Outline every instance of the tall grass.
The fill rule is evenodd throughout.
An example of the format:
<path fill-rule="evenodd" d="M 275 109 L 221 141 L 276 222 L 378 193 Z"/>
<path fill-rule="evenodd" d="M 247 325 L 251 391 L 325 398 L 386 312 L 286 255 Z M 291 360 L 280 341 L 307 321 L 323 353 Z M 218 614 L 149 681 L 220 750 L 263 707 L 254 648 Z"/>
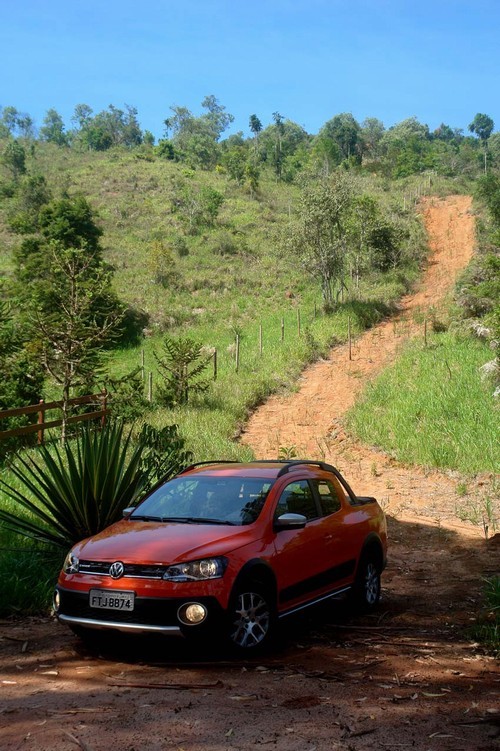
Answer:
<path fill-rule="evenodd" d="M 18 614 L 31 615 L 48 612 L 55 583 L 65 555 L 58 551 L 39 550 L 33 547 L 27 548 L 17 547 L 12 549 L 6 548 L 0 549 L 0 617 L 10 616 Z"/>
<path fill-rule="evenodd" d="M 495 576 L 489 577 L 484 580 L 484 611 L 478 622 L 471 630 L 471 636 L 483 644 L 486 650 L 495 656 L 500 658 L 500 576 Z"/>
<path fill-rule="evenodd" d="M 396 363 L 367 388 L 363 400 L 353 408 L 348 417 L 349 426 L 364 442 L 381 447 L 403 462 L 457 470 L 469 474 L 498 470 L 500 457 L 498 438 L 498 407 L 493 396 L 491 384 L 482 381 L 479 368 L 491 358 L 491 351 L 481 342 L 449 333 L 433 335 L 426 348 L 420 343 L 411 343 Z"/>

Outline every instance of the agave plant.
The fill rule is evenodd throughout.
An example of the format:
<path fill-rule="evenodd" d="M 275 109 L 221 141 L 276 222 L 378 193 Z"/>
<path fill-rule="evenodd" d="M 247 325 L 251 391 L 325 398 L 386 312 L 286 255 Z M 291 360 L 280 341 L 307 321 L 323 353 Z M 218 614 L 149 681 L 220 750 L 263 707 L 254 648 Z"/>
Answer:
<path fill-rule="evenodd" d="M 123 422 L 108 422 L 102 430 L 96 431 L 87 426 L 82 430 L 76 439 L 57 445 L 39 447 L 36 459 L 19 457 L 11 467 L 11 472 L 19 482 L 21 490 L 0 480 L 3 493 L 30 514 L 19 514 L 0 509 L 0 521 L 7 529 L 42 542 L 66 548 L 78 541 L 98 532 L 120 518 L 124 508 L 134 504 L 147 484 L 147 470 L 141 467 L 141 459 L 145 446 L 142 442 L 131 445 L 131 430 L 125 436 Z"/>

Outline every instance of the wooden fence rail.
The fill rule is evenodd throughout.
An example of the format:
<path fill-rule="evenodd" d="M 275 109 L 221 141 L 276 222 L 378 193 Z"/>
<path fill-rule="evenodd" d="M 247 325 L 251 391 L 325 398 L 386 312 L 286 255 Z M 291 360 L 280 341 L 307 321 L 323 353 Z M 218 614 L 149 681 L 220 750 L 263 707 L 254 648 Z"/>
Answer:
<path fill-rule="evenodd" d="M 63 401 L 46 402 L 41 399 L 38 404 L 0 411 L 0 420 L 19 416 L 37 414 L 38 418 L 36 423 L 8 430 L 0 431 L 0 440 L 16 436 L 27 435 L 34 433 L 38 433 L 37 440 L 38 444 L 44 444 L 44 431 L 50 428 L 60 427 L 64 423 L 62 419 L 46 421 L 45 412 L 53 410 L 62 410 Z M 103 426 L 109 412 L 107 401 L 108 396 L 105 390 L 100 393 L 73 398 L 68 401 L 68 406 L 79 406 L 89 404 L 100 404 L 100 409 L 71 416 L 66 420 L 66 425 L 96 419 L 100 419 Z"/>

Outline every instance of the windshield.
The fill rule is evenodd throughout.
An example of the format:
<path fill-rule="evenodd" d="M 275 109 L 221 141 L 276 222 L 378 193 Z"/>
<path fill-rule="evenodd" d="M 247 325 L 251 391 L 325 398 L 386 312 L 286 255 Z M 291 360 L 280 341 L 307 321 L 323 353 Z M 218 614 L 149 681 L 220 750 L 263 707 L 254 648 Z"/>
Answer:
<path fill-rule="evenodd" d="M 183 523 L 211 523 L 245 525 L 253 523 L 257 518 L 263 506 L 272 483 L 268 479 L 256 478 L 193 476 L 174 478 L 160 487 L 141 503 L 131 515 L 130 519 L 149 519 L 157 521 L 175 521 Z"/>

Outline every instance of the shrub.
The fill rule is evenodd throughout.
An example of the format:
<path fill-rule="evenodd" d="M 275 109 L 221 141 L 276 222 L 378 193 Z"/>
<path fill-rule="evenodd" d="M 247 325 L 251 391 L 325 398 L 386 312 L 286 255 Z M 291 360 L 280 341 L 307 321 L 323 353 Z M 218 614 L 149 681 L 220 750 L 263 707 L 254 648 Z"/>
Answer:
<path fill-rule="evenodd" d="M 7 529 L 41 542 L 65 548 L 88 536 L 98 532 L 121 517 L 123 508 L 134 504 L 146 485 L 147 477 L 140 463 L 145 444 L 131 445 L 131 432 L 125 436 L 122 421 L 109 422 L 101 431 L 95 431 L 89 426 L 84 427 L 76 439 L 67 441 L 62 445 L 40 446 L 34 456 L 18 457 L 10 468 L 21 489 L 0 481 L 4 494 L 22 508 L 28 514 L 20 514 L 0 509 L 0 520 Z"/>
<path fill-rule="evenodd" d="M 123 421 L 116 420 L 106 424 L 102 430 L 94 430 L 87 424 L 76 438 L 61 445 L 40 446 L 35 457 L 18 457 L 10 468 L 18 486 L 0 481 L 4 494 L 24 510 L 24 514 L 0 509 L 0 521 L 6 529 L 57 548 L 66 548 L 87 537 L 97 533 L 120 519 L 124 508 L 134 505 L 142 494 L 160 479 L 167 479 L 192 460 L 191 452 L 184 449 L 184 440 L 178 434 L 176 424 L 158 430 L 145 424 L 134 444 L 131 430 L 125 434 Z"/>

